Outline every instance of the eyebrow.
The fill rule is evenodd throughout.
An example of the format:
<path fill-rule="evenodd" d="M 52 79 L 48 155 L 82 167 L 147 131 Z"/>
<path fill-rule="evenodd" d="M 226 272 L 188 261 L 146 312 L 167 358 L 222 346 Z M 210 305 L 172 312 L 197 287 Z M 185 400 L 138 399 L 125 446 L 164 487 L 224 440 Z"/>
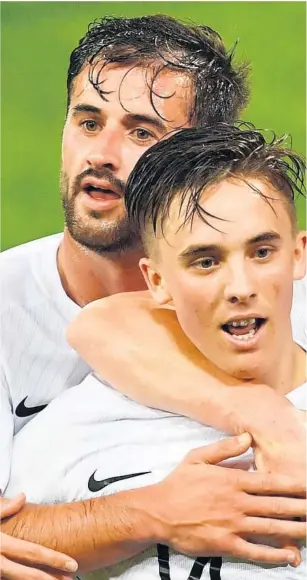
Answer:
<path fill-rule="evenodd" d="M 153 126 L 158 130 L 162 132 L 166 130 L 167 127 L 165 123 L 160 119 L 150 115 L 138 114 L 127 113 L 124 117 L 123 122 L 127 125 L 135 124 L 140 123 L 144 123 L 149 124 Z M 72 109 L 74 117 L 79 113 L 90 113 L 100 115 L 104 112 L 100 108 L 89 104 L 77 104 Z"/>
<path fill-rule="evenodd" d="M 272 231 L 268 231 L 258 235 L 248 240 L 247 243 L 251 245 L 257 243 L 262 242 L 279 241 L 281 240 L 281 236 L 276 232 Z"/>
<path fill-rule="evenodd" d="M 166 125 L 163 121 L 156 117 L 149 115 L 127 113 L 129 114 L 125 115 L 124 121 L 126 124 L 135 123 L 133 124 L 140 123 L 144 123 L 149 124 L 155 127 L 162 132 L 166 130 Z"/>
<path fill-rule="evenodd" d="M 78 104 L 72 108 L 73 112 L 73 116 L 74 116 L 79 112 L 84 112 L 97 114 L 101 114 L 101 109 L 95 106 L 87 104 Z"/>
<path fill-rule="evenodd" d="M 221 252 L 223 248 L 219 245 L 214 244 L 208 245 L 193 244 L 189 246 L 183 251 L 183 252 L 179 254 L 179 259 L 184 259 L 192 257 L 196 257 L 212 252 L 210 253 L 217 252 Z"/>
<path fill-rule="evenodd" d="M 182 260 L 193 257 L 196 257 L 210 253 L 222 253 L 225 251 L 222 245 L 214 244 L 206 245 L 204 244 L 192 244 L 186 248 L 183 252 L 179 254 L 179 259 Z M 246 241 L 246 245 L 252 245 L 257 243 L 275 241 L 280 241 L 281 239 L 280 235 L 276 232 L 272 231 L 268 231 L 251 238 Z"/>

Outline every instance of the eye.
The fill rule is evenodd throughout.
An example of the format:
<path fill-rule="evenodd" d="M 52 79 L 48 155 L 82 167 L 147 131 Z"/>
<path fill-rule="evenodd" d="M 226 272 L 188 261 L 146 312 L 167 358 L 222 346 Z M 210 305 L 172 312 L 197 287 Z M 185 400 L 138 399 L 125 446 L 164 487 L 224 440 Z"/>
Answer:
<path fill-rule="evenodd" d="M 216 258 L 212 257 L 205 257 L 207 258 L 203 258 L 194 264 L 197 268 L 207 270 L 212 268 L 213 267 L 218 265 L 218 262 Z"/>
<path fill-rule="evenodd" d="M 145 142 L 152 140 L 157 140 L 157 139 L 154 134 L 147 130 L 148 129 L 140 128 L 136 128 L 132 133 L 136 138 L 138 141 Z"/>
<path fill-rule="evenodd" d="M 95 132 L 98 128 L 98 124 L 95 120 L 91 119 L 90 119 L 82 122 L 81 125 L 87 133 L 88 132 L 92 133 Z"/>
<path fill-rule="evenodd" d="M 273 250 L 267 247 L 260 247 L 262 248 L 258 248 L 255 253 L 256 258 L 263 260 L 271 256 Z"/>

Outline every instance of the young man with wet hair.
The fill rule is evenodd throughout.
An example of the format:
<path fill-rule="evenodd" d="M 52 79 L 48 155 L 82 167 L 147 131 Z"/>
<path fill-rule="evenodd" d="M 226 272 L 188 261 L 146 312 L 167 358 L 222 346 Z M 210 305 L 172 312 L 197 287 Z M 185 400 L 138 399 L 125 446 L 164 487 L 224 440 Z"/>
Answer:
<path fill-rule="evenodd" d="M 65 219 L 64 234 L 44 238 L 4 253 L 1 258 L 1 331 L 2 335 L 1 388 L 1 461 L 0 488 L 4 490 L 9 479 L 12 438 L 54 398 L 68 388 L 78 384 L 89 374 L 90 368 L 68 345 L 65 338 L 67 326 L 83 306 L 94 300 L 121 292 L 138 291 L 146 287 L 138 265 L 142 252 L 139 236 L 131 227 L 127 219 L 123 196 L 126 181 L 137 160 L 148 148 L 167 135 L 184 127 L 235 119 L 246 104 L 248 95 L 245 67 L 236 67 L 217 33 L 204 26 L 193 27 L 181 24 L 167 16 L 149 16 L 138 19 L 105 18 L 93 24 L 72 54 L 68 74 L 68 108 L 63 135 L 62 154 L 61 190 Z M 48 506 L 25 505 L 20 512 L 3 522 L 1 573 L 4 580 L 28 579 L 46 580 L 46 574 L 56 578 L 67 562 L 74 565 L 69 558 L 21 542 L 26 539 L 75 556 L 78 560 L 97 567 L 105 565 L 112 549 L 118 559 L 128 557 L 140 548 L 137 530 L 132 541 L 132 523 L 120 527 L 122 508 L 129 512 L 130 499 L 134 506 L 135 494 L 117 495 L 115 509 L 113 499 Z M 213 424 L 228 415 L 230 432 L 236 431 L 237 419 L 231 415 L 238 403 L 221 388 L 215 412 L 210 414 Z M 281 401 L 284 428 L 298 429 L 291 410 Z M 243 406 L 250 415 L 250 432 L 260 425 L 249 399 Z M 224 480 L 224 472 L 217 472 L 215 490 Z M 211 401 L 210 383 L 204 399 Z M 267 442 L 272 430 L 264 425 Z M 281 437 L 277 426 L 274 437 Z M 291 554 L 283 552 L 280 557 L 286 558 Z M 139 498 L 140 505 L 144 501 L 142 493 Z M 178 384 L 183 375 L 179 370 Z"/>
<path fill-rule="evenodd" d="M 305 275 L 306 233 L 297 230 L 294 202 L 295 195 L 304 191 L 305 164 L 299 156 L 284 148 L 281 140 L 266 141 L 259 131 L 221 124 L 210 128 L 185 130 L 157 145 L 143 155 L 129 179 L 126 190 L 127 211 L 136 231 L 140 231 L 146 255 L 139 262 L 152 297 L 160 304 L 169 304 L 175 311 L 183 331 L 203 355 L 210 374 L 238 378 L 247 390 L 254 389 L 253 383 L 262 384 L 286 397 L 298 408 L 306 408 L 306 343 L 293 341 L 290 316 L 294 281 Z M 271 580 L 290 577 L 296 580 L 305 578 L 305 548 L 301 550 L 302 563 L 294 570 L 280 565 L 277 548 L 294 539 L 304 541 L 306 501 L 298 498 L 304 495 L 306 460 L 302 453 L 293 458 L 291 470 L 279 491 L 298 497 L 291 502 L 284 497 L 267 498 L 262 488 L 257 506 L 251 501 L 257 487 L 251 476 L 263 478 L 260 473 L 248 473 L 255 463 L 251 452 L 249 435 L 243 436 L 243 448 L 223 466 L 210 465 L 210 447 L 223 439 L 226 447 L 220 450 L 219 462 L 231 458 L 224 433 L 185 418 L 136 404 L 90 374 L 83 384 L 69 389 L 55 400 L 17 435 L 12 455 L 11 478 L 7 493 L 12 494 L 21 486 L 33 502 L 63 502 L 111 494 L 115 505 L 117 493 L 140 489 L 148 500 L 142 505 L 134 503 L 134 526 L 143 532 L 139 554 L 118 564 L 113 552 L 109 554 L 109 566 L 93 577 L 171 580 L 260 578 Z M 228 506 L 226 486 L 216 495 L 214 476 L 217 470 L 225 470 L 232 485 L 232 506 Z M 219 551 L 215 544 L 217 532 L 225 537 L 224 549 Z M 176 495 L 179 479 L 187 484 L 184 496 Z M 247 562 L 244 553 L 248 548 L 251 561 L 264 558 L 265 564 Z M 272 499 L 281 519 L 272 519 Z M 245 481 L 245 492 L 237 486 L 239 474 Z M 208 492 L 209 520 L 204 502 Z M 120 521 L 126 522 L 127 514 L 123 509 Z M 238 506 L 241 501 L 245 504 L 244 516 Z M 303 424 L 303 417 L 297 411 L 297 420 Z M 235 554 L 230 544 L 235 535 Z M 249 540 L 255 533 L 259 544 Z M 276 412 L 273 406 L 270 411 L 273 421 Z M 46 434 L 43 440 L 39 435 L 43 430 Z M 264 531 L 270 537 L 260 538 Z"/>

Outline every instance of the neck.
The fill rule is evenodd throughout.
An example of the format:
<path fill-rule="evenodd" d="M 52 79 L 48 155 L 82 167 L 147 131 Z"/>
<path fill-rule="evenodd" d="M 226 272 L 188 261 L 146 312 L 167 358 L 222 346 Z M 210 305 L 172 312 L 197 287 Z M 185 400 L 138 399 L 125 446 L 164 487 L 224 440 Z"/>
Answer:
<path fill-rule="evenodd" d="M 124 252 L 121 254 L 113 254 L 99 255 L 92 251 L 84 247 L 73 240 L 67 230 L 64 230 L 64 237 L 59 249 L 58 256 L 58 269 L 63 287 L 67 295 L 76 303 L 82 307 L 92 301 L 118 293 L 143 290 L 147 288 L 144 280 L 138 265 L 139 260 L 142 255 L 141 251 Z"/>
<path fill-rule="evenodd" d="M 271 357 L 268 365 L 256 370 L 253 376 L 252 382 L 259 384 L 266 384 L 281 394 L 286 394 L 302 384 L 306 381 L 306 352 L 293 341 L 290 320 L 289 327 L 283 335 L 277 347 L 273 356 Z"/>

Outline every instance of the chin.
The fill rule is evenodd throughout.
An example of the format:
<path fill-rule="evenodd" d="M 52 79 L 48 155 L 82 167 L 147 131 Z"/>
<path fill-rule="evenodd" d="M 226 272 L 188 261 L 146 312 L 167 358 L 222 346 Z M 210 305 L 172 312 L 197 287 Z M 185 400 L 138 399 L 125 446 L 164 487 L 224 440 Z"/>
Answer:
<path fill-rule="evenodd" d="M 256 379 L 262 375 L 266 368 L 266 364 L 262 357 L 260 358 L 258 353 L 242 353 L 236 357 L 236 360 L 229 361 L 229 365 L 226 360 L 224 356 L 223 366 L 222 370 L 231 376 L 239 380 L 250 381 Z"/>
<path fill-rule="evenodd" d="M 239 380 L 250 381 L 252 381 L 255 377 L 252 372 L 248 369 L 239 369 L 235 371 L 232 374 L 233 377 Z"/>

